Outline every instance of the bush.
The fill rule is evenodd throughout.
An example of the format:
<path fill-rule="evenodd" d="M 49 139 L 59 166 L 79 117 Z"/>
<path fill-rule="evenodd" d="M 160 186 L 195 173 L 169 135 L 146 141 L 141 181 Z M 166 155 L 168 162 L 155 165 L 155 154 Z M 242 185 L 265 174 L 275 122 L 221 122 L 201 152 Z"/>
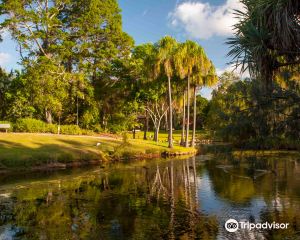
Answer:
<path fill-rule="evenodd" d="M 18 119 L 14 125 L 13 126 L 13 131 L 17 132 L 38 133 L 48 133 L 57 134 L 58 132 L 58 125 L 56 124 L 48 124 L 40 120 L 28 118 L 24 118 L 22 119 Z M 60 134 L 73 135 L 93 135 L 94 132 L 91 130 L 81 129 L 79 126 L 75 125 L 61 125 L 60 128 Z"/>
<path fill-rule="evenodd" d="M 58 133 L 58 125 L 54 124 L 46 124 L 45 132 L 47 133 L 51 133 L 56 134 Z"/>
<path fill-rule="evenodd" d="M 87 135 L 91 136 L 95 134 L 94 133 L 92 130 L 85 129 L 81 129 L 81 134 L 83 135 Z"/>
<path fill-rule="evenodd" d="M 103 132 L 103 130 L 100 124 L 95 124 L 97 125 L 93 125 L 91 129 L 92 129 L 93 132 L 99 133 Z"/>
<path fill-rule="evenodd" d="M 18 119 L 15 124 L 14 127 L 14 131 L 19 132 L 24 132 L 35 133 L 39 132 L 44 133 L 46 130 L 46 123 L 42 122 L 44 121 L 28 118 L 24 118 L 22 119 Z"/>
<path fill-rule="evenodd" d="M 75 125 L 62 125 L 60 129 L 60 133 L 62 134 L 71 135 L 81 135 L 82 133 L 82 131 L 79 126 Z"/>
<path fill-rule="evenodd" d="M 58 130 L 58 126 L 55 124 L 48 124 L 40 120 L 28 118 L 24 118 L 22 119 L 18 119 L 14 125 L 13 126 L 13 130 L 16 132 L 38 133 L 51 133 L 56 134 Z"/>

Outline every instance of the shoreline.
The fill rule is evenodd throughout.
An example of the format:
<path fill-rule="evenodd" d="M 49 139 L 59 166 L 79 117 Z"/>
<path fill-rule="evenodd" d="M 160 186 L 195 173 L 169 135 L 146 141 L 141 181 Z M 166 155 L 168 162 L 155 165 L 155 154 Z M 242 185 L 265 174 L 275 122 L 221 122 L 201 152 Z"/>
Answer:
<path fill-rule="evenodd" d="M 28 169 L 24 168 L 6 169 L 0 169 L 0 174 L 6 174 L 22 172 L 26 172 L 49 171 L 64 170 L 68 169 L 85 167 L 92 166 L 99 166 L 105 163 L 114 163 L 126 161 L 139 161 L 143 160 L 156 159 L 160 158 L 167 159 L 171 157 L 173 158 L 177 158 L 185 156 L 186 157 L 192 157 L 197 155 L 199 150 L 195 149 L 194 151 L 188 152 L 181 152 L 183 153 L 178 152 L 174 153 L 170 152 L 163 152 L 160 154 L 146 154 L 134 155 L 128 158 L 124 158 L 104 160 L 91 160 L 83 162 L 84 161 L 75 161 L 68 163 L 64 163 L 56 162 L 48 164 L 44 164 L 39 166 L 33 166 Z"/>
<path fill-rule="evenodd" d="M 167 143 L 163 141 L 158 144 L 150 140 L 132 139 L 125 141 L 111 137 L 106 137 L 84 136 L 84 137 L 68 135 L 61 135 L 20 133 L 9 133 L 7 134 L 0 134 L 0 174 L 25 171 L 39 171 L 74 168 L 78 168 L 86 166 L 100 165 L 109 162 L 115 162 L 127 160 L 136 160 L 160 158 L 165 158 L 181 156 L 194 156 L 198 153 L 198 149 L 194 148 L 186 148 L 176 145 L 171 149 L 167 149 Z"/>

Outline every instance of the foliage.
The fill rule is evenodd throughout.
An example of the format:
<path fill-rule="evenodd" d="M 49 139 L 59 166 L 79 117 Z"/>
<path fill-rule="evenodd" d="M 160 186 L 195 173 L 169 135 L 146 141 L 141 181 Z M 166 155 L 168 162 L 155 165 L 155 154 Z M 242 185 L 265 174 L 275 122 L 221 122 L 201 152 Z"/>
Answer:
<path fill-rule="evenodd" d="M 240 0 L 245 8 L 241 11 L 236 11 L 236 15 L 239 20 L 235 27 L 235 36 L 229 39 L 227 43 L 231 46 L 231 50 L 228 55 L 232 57 L 237 66 L 241 66 L 242 71 L 249 70 L 252 77 L 259 79 L 270 87 L 276 74 L 287 67 L 291 70 L 295 68 L 299 70 L 300 36 L 299 28 L 300 28 L 299 18 L 300 14 L 300 6 L 298 0 Z"/>
<path fill-rule="evenodd" d="M 120 91 L 116 91 L 114 79 L 120 77 L 119 73 L 124 68 L 123 64 L 115 67 L 114 61 L 124 61 L 128 58 L 133 42 L 132 38 L 123 32 L 120 11 L 116 0 L 105 1 L 98 0 L 78 1 L 69 0 L 51 1 L 46 0 L 38 1 L 16 1 L 6 0 L 1 2 L 0 7 L 3 17 L 0 29 L 8 29 L 13 39 L 18 43 L 23 72 L 16 89 L 12 84 L 8 84 L 9 90 L 4 88 L 7 102 L 11 103 L 9 109 L 2 114 L 6 118 L 14 120 L 21 117 L 33 117 L 45 120 L 49 123 L 61 121 L 66 124 L 80 124 L 83 116 L 82 125 L 90 128 L 99 123 L 101 117 L 104 123 L 107 114 L 105 106 L 109 106 L 111 98 L 107 98 L 108 92 L 113 97 Z M 4 95 L 0 93 L 0 105 Z M 115 107 L 119 107 L 123 103 L 118 103 Z M 6 79 L 12 78 L 6 75 Z M 102 90 L 107 94 L 102 94 Z"/>
<path fill-rule="evenodd" d="M 60 125 L 60 130 L 61 134 L 74 135 L 81 135 L 82 133 L 82 131 L 79 126 L 75 125 L 62 125 L 61 127 Z"/>
<path fill-rule="evenodd" d="M 227 41 L 231 48 L 229 53 L 237 67 L 241 66 L 242 72 L 248 69 L 253 81 L 238 82 L 221 87 L 215 93 L 212 105 L 211 120 L 217 126 L 210 126 L 226 139 L 244 145 L 261 148 L 299 148 L 299 88 L 300 44 L 299 1 L 291 0 L 241 0 L 244 10 L 236 11 L 238 22 L 235 26 L 235 36 Z"/>
<path fill-rule="evenodd" d="M 22 118 L 15 121 L 17 122 L 13 124 L 13 130 L 16 132 L 38 133 L 49 133 L 56 134 L 59 132 L 60 134 L 71 135 L 92 135 L 94 131 L 90 131 L 86 129 L 82 129 L 77 125 L 62 125 L 60 126 L 56 124 L 48 124 L 40 120 L 28 118 Z"/>
<path fill-rule="evenodd" d="M 14 125 L 14 131 L 19 132 L 38 133 L 57 133 L 57 126 L 53 124 L 47 124 L 44 122 L 40 120 L 28 118 L 20 118 L 22 119 L 18 119 Z"/>
<path fill-rule="evenodd" d="M 210 105 L 210 109 L 208 114 L 207 125 L 211 130 L 215 131 L 216 135 L 239 146 L 255 148 L 288 148 L 299 149 L 300 130 L 299 119 L 300 110 L 298 102 L 300 98 L 300 86 L 298 82 L 290 80 L 288 88 L 282 89 L 278 84 L 274 86 L 272 97 L 267 96 L 259 81 L 253 80 L 235 81 L 236 77 L 232 75 L 232 79 L 228 78 L 228 73 L 224 73 L 230 82 L 223 82 L 213 93 L 213 97 Z"/>

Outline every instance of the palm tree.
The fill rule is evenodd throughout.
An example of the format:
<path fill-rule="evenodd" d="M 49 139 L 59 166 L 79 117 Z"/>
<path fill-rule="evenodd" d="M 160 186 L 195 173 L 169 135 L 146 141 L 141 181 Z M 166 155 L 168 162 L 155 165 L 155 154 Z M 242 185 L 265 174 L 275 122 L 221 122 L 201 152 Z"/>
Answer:
<path fill-rule="evenodd" d="M 174 75 L 175 68 L 174 65 L 174 54 L 178 44 L 176 40 L 170 36 L 166 36 L 159 41 L 157 45 L 157 55 L 155 67 L 155 74 L 157 78 L 161 73 L 162 69 L 168 80 L 168 97 L 169 111 L 168 118 L 169 116 L 169 121 L 168 128 L 169 126 L 168 135 L 168 147 L 171 148 L 173 147 L 173 138 L 172 134 L 173 128 L 172 120 L 173 118 L 172 97 L 171 79 Z"/>
<path fill-rule="evenodd" d="M 186 105 L 186 92 L 184 89 L 183 100 L 183 110 L 182 125 L 182 129 L 181 138 L 180 145 L 182 146 L 184 145 L 185 127 L 185 117 L 186 113 L 185 115 Z"/>
<path fill-rule="evenodd" d="M 192 140 L 191 144 L 193 148 L 195 146 L 196 130 L 196 123 L 197 107 L 196 102 L 197 104 L 197 89 L 200 85 L 201 89 L 203 87 L 211 87 L 217 83 L 218 79 L 217 74 L 216 76 L 215 68 L 212 62 L 208 59 L 204 53 L 204 51 L 202 51 L 203 60 L 201 62 L 198 66 L 198 70 L 193 76 L 193 80 L 194 100 L 194 106 L 193 123 L 193 127 Z"/>
<path fill-rule="evenodd" d="M 228 54 L 232 59 L 236 66 L 241 66 L 242 72 L 248 69 L 252 76 L 264 82 L 267 88 L 271 87 L 272 83 L 275 79 L 275 75 L 282 69 L 280 68 L 299 66 L 300 62 L 299 58 L 300 48 L 300 0 L 240 0 L 244 7 L 244 11 L 235 11 L 239 22 L 234 26 L 235 32 L 235 36 L 228 39 L 228 43 L 231 49 Z"/>
<path fill-rule="evenodd" d="M 186 122 L 185 143 L 185 147 L 189 146 L 189 135 L 190 113 L 190 85 L 192 76 L 198 63 L 202 61 L 201 58 L 203 57 L 199 53 L 200 46 L 196 43 L 192 41 L 189 40 L 184 43 L 180 44 L 177 51 L 175 55 L 175 65 L 181 79 L 187 79 L 187 101 Z"/>

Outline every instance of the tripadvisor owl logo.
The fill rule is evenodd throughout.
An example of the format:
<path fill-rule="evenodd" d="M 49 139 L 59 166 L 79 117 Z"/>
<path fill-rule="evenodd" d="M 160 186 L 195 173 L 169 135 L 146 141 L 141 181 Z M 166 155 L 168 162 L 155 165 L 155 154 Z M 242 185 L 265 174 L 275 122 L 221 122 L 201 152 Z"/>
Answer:
<path fill-rule="evenodd" d="M 274 222 L 270 223 L 269 222 L 259 223 L 253 223 L 240 221 L 240 222 L 234 219 L 228 219 L 225 224 L 225 228 L 227 231 L 232 233 L 237 231 L 239 229 L 246 229 L 250 230 L 257 229 L 287 229 L 289 225 L 289 223 L 278 223 Z"/>
<path fill-rule="evenodd" d="M 233 232 L 237 231 L 239 227 L 239 223 L 234 219 L 230 219 L 226 221 L 225 225 L 225 229 L 229 232 Z"/>

